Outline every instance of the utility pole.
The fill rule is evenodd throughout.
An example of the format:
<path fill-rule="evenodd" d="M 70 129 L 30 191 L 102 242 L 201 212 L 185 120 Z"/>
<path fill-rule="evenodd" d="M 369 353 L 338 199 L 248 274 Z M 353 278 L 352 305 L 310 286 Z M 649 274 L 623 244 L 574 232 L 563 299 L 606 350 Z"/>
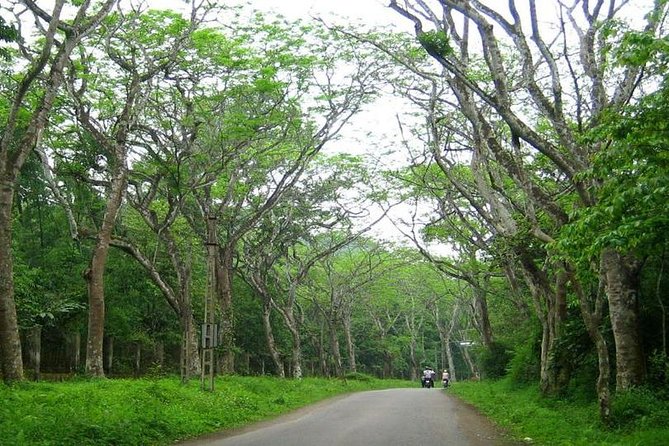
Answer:
<path fill-rule="evenodd" d="M 216 216 L 209 215 L 207 218 L 207 240 L 206 244 L 207 250 L 207 286 L 205 295 L 204 316 L 204 321 L 202 325 L 202 335 L 201 339 L 202 353 L 201 382 L 201 386 L 203 390 L 214 391 L 215 349 L 218 342 L 218 328 L 215 323 L 215 307 L 217 287 L 216 266 L 216 262 L 218 253 L 217 226 L 217 220 Z"/>

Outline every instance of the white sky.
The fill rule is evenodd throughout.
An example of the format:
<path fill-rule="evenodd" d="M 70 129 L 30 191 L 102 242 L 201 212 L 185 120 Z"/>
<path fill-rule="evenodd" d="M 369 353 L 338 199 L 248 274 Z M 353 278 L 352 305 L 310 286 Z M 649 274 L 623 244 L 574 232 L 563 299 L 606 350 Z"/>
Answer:
<path fill-rule="evenodd" d="M 401 18 L 387 7 L 388 0 L 224 0 L 224 4 L 232 6 L 242 5 L 266 13 L 280 14 L 290 19 L 308 19 L 312 17 L 320 17 L 328 22 L 342 24 L 346 22 L 380 26 L 388 25 L 397 26 L 407 30 L 411 30 L 411 24 Z M 153 7 L 177 9 L 184 7 L 190 1 L 184 0 L 144 0 Z"/>
<path fill-rule="evenodd" d="M 386 25 L 398 21 L 398 15 L 388 8 L 386 0 L 286 0 L 282 1 L 272 0 L 250 0 L 246 2 L 237 0 L 231 4 L 249 4 L 253 7 L 263 12 L 271 12 L 281 14 L 293 19 L 298 18 L 306 19 L 311 16 L 319 17 L 327 21 L 333 20 L 340 24 L 342 20 L 348 19 L 353 22 L 359 21 L 372 25 Z"/>

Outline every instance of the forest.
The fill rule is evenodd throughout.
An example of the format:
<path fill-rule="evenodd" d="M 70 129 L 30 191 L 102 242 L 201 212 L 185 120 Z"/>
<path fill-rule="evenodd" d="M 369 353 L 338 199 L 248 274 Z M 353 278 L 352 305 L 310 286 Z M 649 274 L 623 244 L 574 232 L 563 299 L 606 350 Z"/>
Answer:
<path fill-rule="evenodd" d="M 0 372 L 5 384 L 83 376 L 105 378 L 173 374 L 185 381 L 220 375 L 272 375 L 282 378 L 368 376 L 416 380 L 425 365 L 449 370 L 453 381 L 507 378 L 519 384 L 537 386 L 545 397 L 577 394 L 596 401 L 602 421 L 609 419 L 615 397 L 640 388 L 650 389 L 658 398 L 669 399 L 669 349 L 667 345 L 669 192 L 669 38 L 666 31 L 669 4 L 664 0 L 576 0 L 487 2 L 479 0 L 389 0 L 389 7 L 414 33 L 318 20 L 300 21 L 213 1 L 183 2 L 172 11 L 134 0 L 11 0 L 0 5 Z M 352 140 L 352 129 L 383 104 L 398 104 L 390 139 L 375 128 Z"/>

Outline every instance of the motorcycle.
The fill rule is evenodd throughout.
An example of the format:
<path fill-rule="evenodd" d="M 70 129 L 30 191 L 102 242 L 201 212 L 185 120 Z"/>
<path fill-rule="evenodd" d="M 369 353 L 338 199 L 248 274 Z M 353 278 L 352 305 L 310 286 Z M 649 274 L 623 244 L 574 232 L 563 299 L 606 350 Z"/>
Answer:
<path fill-rule="evenodd" d="M 451 380 L 447 379 L 443 379 L 445 380 L 442 380 L 443 388 L 446 389 L 449 385 L 449 381 Z"/>
<path fill-rule="evenodd" d="M 423 377 L 421 381 L 423 389 L 424 388 L 432 388 L 434 387 L 434 383 L 432 378 L 427 378 Z"/>

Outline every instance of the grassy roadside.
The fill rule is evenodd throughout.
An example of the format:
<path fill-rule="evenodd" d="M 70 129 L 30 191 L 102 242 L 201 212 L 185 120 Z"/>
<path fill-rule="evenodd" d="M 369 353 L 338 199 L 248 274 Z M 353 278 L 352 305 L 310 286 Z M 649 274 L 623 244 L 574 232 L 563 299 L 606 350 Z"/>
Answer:
<path fill-rule="evenodd" d="M 639 391 L 619 397 L 613 406 L 612 414 L 615 427 L 607 429 L 599 422 L 596 404 L 554 399 L 541 398 L 536 387 L 515 388 L 507 381 L 472 383 L 468 382 L 456 383 L 448 390 L 463 400 L 472 404 L 499 425 L 507 429 L 518 439 L 525 439 L 530 445 L 561 445 L 642 446 L 657 446 L 669 444 L 669 402 L 659 400 L 647 392 Z"/>
<path fill-rule="evenodd" d="M 245 425 L 262 419 L 266 419 L 338 394 L 364 390 L 413 386 L 411 382 L 392 380 L 378 380 L 360 376 L 356 379 L 343 380 L 308 378 L 299 381 L 262 377 L 217 377 L 215 393 L 200 391 L 198 380 L 182 386 L 177 378 L 127 380 L 97 380 L 56 383 L 26 383 L 11 387 L 0 385 L 0 444 L 21 446 L 72 445 L 161 445 L 211 432 Z"/>

